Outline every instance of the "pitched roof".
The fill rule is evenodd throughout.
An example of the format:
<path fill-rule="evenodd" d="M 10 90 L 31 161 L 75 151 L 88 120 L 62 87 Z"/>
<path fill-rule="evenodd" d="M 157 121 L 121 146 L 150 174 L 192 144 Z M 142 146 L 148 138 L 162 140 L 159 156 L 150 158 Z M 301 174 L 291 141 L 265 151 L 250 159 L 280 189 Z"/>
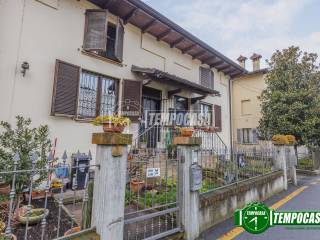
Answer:
<path fill-rule="evenodd" d="M 193 59 L 197 59 L 203 63 L 207 64 L 211 67 L 213 67 L 231 77 L 233 77 L 248 72 L 239 65 L 210 46 L 167 18 L 140 0 L 88 0 L 91 2 L 104 9 L 108 9 L 111 13 L 120 17 L 123 19 L 125 24 L 130 23 L 141 29 L 143 33 L 148 33 L 156 37 L 157 41 L 163 41 L 167 43 L 172 47 L 179 49 L 182 53 L 191 55 Z"/>

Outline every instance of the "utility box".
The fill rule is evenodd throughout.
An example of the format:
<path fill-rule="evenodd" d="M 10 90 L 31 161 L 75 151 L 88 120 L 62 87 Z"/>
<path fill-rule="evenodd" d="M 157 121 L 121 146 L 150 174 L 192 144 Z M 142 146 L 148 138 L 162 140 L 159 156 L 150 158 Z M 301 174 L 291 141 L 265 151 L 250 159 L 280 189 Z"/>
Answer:
<path fill-rule="evenodd" d="M 190 168 L 190 191 L 199 191 L 201 189 L 202 185 L 202 170 L 201 166 L 196 163 L 193 163 Z"/>
<path fill-rule="evenodd" d="M 89 174 L 90 162 L 89 156 L 85 154 L 80 154 L 78 157 L 77 154 L 72 154 L 71 158 L 72 160 L 71 180 L 71 187 L 73 186 L 75 181 L 77 182 L 77 190 L 80 190 L 85 188 L 85 183 L 86 175 Z M 77 159 L 78 161 L 78 171 L 76 170 L 77 166 Z"/>

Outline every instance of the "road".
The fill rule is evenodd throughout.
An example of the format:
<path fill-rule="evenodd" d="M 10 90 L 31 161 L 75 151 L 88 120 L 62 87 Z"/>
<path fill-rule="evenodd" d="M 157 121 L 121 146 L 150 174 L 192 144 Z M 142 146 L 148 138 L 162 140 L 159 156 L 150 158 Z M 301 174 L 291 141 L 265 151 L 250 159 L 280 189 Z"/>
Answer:
<path fill-rule="evenodd" d="M 320 225 L 318 229 L 297 229 L 280 226 L 277 226 L 270 228 L 264 233 L 257 235 L 250 234 L 242 230 L 242 228 L 236 228 L 233 223 L 233 219 L 232 218 L 225 221 L 204 233 L 202 237 L 205 240 L 216 240 L 214 239 L 229 240 L 233 239 L 236 240 L 288 240 L 320 240 Z M 274 206 L 279 210 L 316 210 L 320 211 L 320 176 L 299 176 L 298 181 L 298 186 L 289 185 L 288 190 L 276 195 L 265 202 L 267 206 Z"/>

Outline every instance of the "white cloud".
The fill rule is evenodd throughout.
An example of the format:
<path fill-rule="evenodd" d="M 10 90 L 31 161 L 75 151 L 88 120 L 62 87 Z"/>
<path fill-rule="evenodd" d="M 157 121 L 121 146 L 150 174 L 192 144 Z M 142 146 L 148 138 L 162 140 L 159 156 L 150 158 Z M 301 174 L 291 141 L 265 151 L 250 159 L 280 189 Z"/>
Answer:
<path fill-rule="evenodd" d="M 231 1 L 221 0 L 195 0 L 190 3 L 188 2 L 174 6 L 174 11 L 176 12 L 178 20 L 182 25 L 189 29 L 195 30 L 208 31 L 213 33 L 222 34 L 224 38 L 231 38 L 240 33 L 251 32 L 257 34 L 266 33 L 270 31 L 275 32 L 280 32 L 286 30 L 290 25 L 295 16 L 299 11 L 309 0 L 279 0 L 275 1 L 249 0 L 246 1 L 242 0 Z"/>
<path fill-rule="evenodd" d="M 295 19 L 305 6 L 313 0 L 234 0 L 230 1 L 222 0 L 194 0 L 192 1 L 179 1 L 178 5 L 176 1 L 170 1 L 173 7 L 173 11 L 177 22 L 184 27 L 217 48 L 217 49 L 231 58 L 236 59 L 240 54 L 244 54 L 249 57 L 253 52 L 257 52 L 268 58 L 277 49 L 281 49 L 293 45 L 298 45 L 304 50 L 312 52 L 316 51 L 320 43 L 320 32 L 314 32 L 305 36 L 291 33 L 294 28 Z"/>

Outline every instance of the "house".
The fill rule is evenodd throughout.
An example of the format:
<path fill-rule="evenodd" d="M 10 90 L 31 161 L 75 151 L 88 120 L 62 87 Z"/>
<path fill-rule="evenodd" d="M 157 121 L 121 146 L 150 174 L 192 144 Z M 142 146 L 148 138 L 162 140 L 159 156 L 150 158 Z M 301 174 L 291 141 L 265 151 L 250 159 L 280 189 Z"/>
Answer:
<path fill-rule="evenodd" d="M 21 114 L 32 118 L 34 125 L 49 124 L 52 138 L 57 138 L 57 155 L 66 149 L 70 153 L 79 150 L 86 153 L 91 147 L 91 133 L 102 130 L 91 125 L 90 121 L 98 115 L 108 115 L 116 113 L 127 113 L 133 122 L 130 129 L 135 135 L 139 134 L 140 123 L 145 111 L 188 111 L 196 109 L 204 113 L 212 126 L 218 130 L 218 135 L 228 147 L 231 142 L 230 117 L 230 80 L 246 72 L 245 69 L 139 0 L 30 0 L 20 1 L 2 0 L 0 4 L 0 27 L 2 31 L 0 38 L 0 77 L 1 81 L 0 96 L 1 109 L 0 119 L 13 123 L 16 115 Z"/>
<path fill-rule="evenodd" d="M 268 68 L 260 68 L 260 63 L 261 55 L 254 53 L 250 58 L 252 62 L 252 71 L 246 73 L 233 79 L 232 80 L 232 115 L 233 137 L 233 145 L 237 148 L 246 149 L 260 146 L 264 146 L 267 142 L 259 140 L 257 130 L 261 116 L 261 107 L 259 98 L 262 92 L 266 87 L 265 76 L 268 71 Z M 244 69 L 247 58 L 241 55 L 237 60 Z"/>

